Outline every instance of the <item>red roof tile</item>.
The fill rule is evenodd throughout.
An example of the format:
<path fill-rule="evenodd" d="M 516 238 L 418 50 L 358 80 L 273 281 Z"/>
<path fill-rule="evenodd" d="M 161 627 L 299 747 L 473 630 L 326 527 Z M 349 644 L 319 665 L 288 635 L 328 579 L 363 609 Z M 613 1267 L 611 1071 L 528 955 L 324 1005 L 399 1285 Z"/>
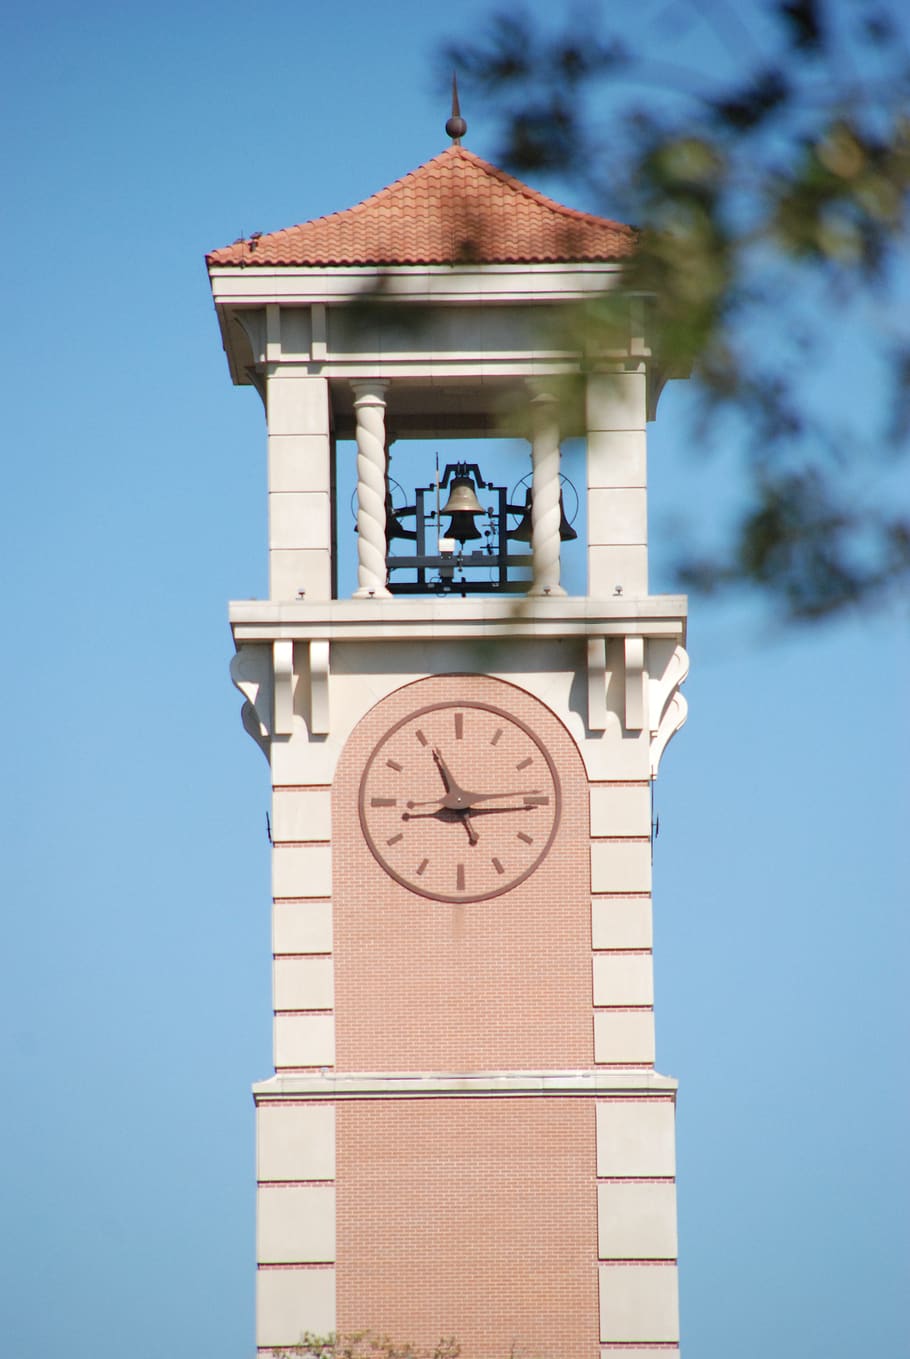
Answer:
<path fill-rule="evenodd" d="M 634 250 L 635 232 L 626 225 L 569 209 L 535 191 L 459 145 L 452 145 L 434 159 L 352 208 L 213 251 L 207 257 L 208 265 L 291 266 L 446 264 L 461 261 L 496 263 L 606 261 L 627 258 Z"/>

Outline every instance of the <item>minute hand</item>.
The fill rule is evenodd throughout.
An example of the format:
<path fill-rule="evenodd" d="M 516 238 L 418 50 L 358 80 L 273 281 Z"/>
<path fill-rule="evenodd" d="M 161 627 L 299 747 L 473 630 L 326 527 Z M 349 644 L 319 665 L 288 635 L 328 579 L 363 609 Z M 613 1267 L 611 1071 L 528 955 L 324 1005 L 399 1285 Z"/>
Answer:
<path fill-rule="evenodd" d="M 521 790 L 484 794 L 468 792 L 460 789 L 456 785 L 455 789 L 442 798 L 425 801 L 408 801 L 408 807 L 434 806 L 455 810 L 466 810 L 481 802 L 513 797 L 523 797 L 528 798 L 541 796 L 540 790 Z"/>

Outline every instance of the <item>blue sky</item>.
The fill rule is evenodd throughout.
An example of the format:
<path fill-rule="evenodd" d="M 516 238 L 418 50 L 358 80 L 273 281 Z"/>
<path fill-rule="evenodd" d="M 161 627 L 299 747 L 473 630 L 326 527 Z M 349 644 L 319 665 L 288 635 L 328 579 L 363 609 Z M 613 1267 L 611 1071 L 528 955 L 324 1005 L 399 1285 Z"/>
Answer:
<path fill-rule="evenodd" d="M 4 19 L 4 372 L 6 773 L 3 783 L 3 1165 L 2 1351 L 16 1359 L 239 1358 L 252 1353 L 253 1185 L 251 1082 L 269 1073 L 268 769 L 239 725 L 239 697 L 229 682 L 226 600 L 265 594 L 264 420 L 252 390 L 231 388 L 202 264 L 205 250 L 355 203 L 443 149 L 447 93 L 434 60 L 439 41 L 476 30 L 484 5 L 272 3 L 87 4 L 11 10 Z M 906 618 L 890 613 L 788 635 L 755 608 L 692 601 L 690 719 L 665 756 L 656 795 L 662 825 L 655 858 L 658 1065 L 679 1078 L 680 1239 L 684 1352 L 699 1359 L 841 1359 L 902 1353 L 908 1343 L 899 1286 L 907 1267 L 906 924 Z M 684 390 L 666 392 L 650 443 L 655 589 L 668 588 L 666 523 L 682 504 L 710 519 L 729 475 L 697 464 L 687 443 Z M 493 130 L 480 107 L 465 105 L 471 149 L 490 155 Z M 657 25 L 667 5 L 642 6 L 636 22 Z"/>

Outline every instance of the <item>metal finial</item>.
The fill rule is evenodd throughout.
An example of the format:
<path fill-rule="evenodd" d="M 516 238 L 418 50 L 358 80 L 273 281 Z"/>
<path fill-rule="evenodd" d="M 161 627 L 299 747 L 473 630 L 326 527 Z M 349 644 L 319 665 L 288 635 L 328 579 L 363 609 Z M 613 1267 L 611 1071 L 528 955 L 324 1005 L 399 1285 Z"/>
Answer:
<path fill-rule="evenodd" d="M 467 122 L 461 117 L 459 103 L 456 75 L 453 71 L 452 82 L 452 113 L 445 125 L 445 130 L 455 145 L 459 145 L 467 129 Z"/>

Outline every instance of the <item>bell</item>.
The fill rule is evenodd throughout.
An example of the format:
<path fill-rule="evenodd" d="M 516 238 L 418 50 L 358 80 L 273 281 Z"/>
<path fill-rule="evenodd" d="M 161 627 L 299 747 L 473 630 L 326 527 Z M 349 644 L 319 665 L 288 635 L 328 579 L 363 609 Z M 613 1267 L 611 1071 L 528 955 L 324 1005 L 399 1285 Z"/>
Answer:
<path fill-rule="evenodd" d="M 484 512 L 477 497 L 473 480 L 467 476 L 457 476 L 452 480 L 448 500 L 439 513 L 451 514 L 451 520 L 445 536 L 462 542 L 479 539 L 483 536 L 474 523 L 474 516 Z"/>
<path fill-rule="evenodd" d="M 410 530 L 404 527 L 399 516 L 395 513 L 390 496 L 386 503 L 386 538 L 388 543 L 395 539 L 401 539 L 416 540 L 416 530 Z"/>
<path fill-rule="evenodd" d="M 572 541 L 577 539 L 577 532 L 571 525 L 567 519 L 564 508 L 562 491 L 559 498 L 560 512 L 559 537 L 561 541 Z"/>
<path fill-rule="evenodd" d="M 531 490 L 526 489 L 525 508 L 522 518 L 516 528 L 508 532 L 508 538 L 522 542 L 529 543 L 532 537 Z"/>
<path fill-rule="evenodd" d="M 531 495 L 530 489 L 526 494 L 526 506 L 522 519 L 515 529 L 509 532 L 508 538 L 523 542 L 530 542 L 532 538 Z M 562 491 L 559 499 L 560 512 L 559 537 L 561 541 L 572 541 L 577 539 L 577 532 L 570 524 L 565 514 Z"/>
<path fill-rule="evenodd" d="M 474 515 L 479 513 L 483 513 L 483 509 L 476 495 L 474 484 L 470 477 L 454 477 L 452 481 L 448 500 L 442 508 L 441 513 Z M 478 533 L 470 536 L 481 536 Z"/>
<path fill-rule="evenodd" d="M 463 542 L 478 539 L 483 536 L 474 523 L 474 515 L 479 511 L 469 511 L 462 510 L 452 513 L 449 525 L 445 536 Z"/>

